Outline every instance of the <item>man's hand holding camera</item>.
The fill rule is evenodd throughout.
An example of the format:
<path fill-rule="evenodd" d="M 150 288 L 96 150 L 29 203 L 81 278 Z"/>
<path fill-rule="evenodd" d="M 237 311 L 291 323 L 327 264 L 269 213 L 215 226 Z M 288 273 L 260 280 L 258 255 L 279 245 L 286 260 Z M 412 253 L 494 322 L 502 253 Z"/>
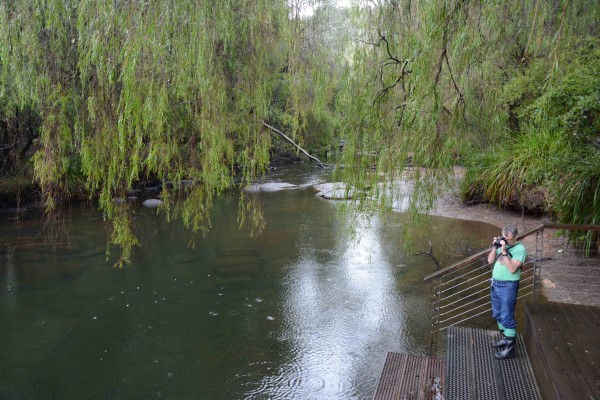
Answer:
<path fill-rule="evenodd" d="M 494 237 L 493 244 L 493 245 L 496 249 L 502 247 L 502 253 L 506 254 L 506 247 L 508 243 L 508 239 L 504 238 L 506 237 L 500 236 L 502 237 Z"/>
<path fill-rule="evenodd" d="M 493 263 L 496 261 L 503 265 L 512 273 L 513 273 L 520 267 L 522 263 L 516 260 L 513 260 L 507 248 L 510 244 L 509 243 L 509 238 L 502 236 L 498 237 L 493 237 L 492 248 L 488 256 L 488 263 Z M 498 249 L 500 249 L 500 253 L 496 254 Z M 507 234 L 503 232 L 504 236 Z M 511 239 L 513 238 L 509 236 Z"/>
<path fill-rule="evenodd" d="M 495 250 L 496 249 L 500 248 L 500 255 L 498 255 L 497 259 L 500 263 L 505 264 L 506 264 L 507 251 L 507 247 L 508 241 L 505 237 L 501 236 L 502 237 L 496 237 L 495 236 L 493 244 Z"/>

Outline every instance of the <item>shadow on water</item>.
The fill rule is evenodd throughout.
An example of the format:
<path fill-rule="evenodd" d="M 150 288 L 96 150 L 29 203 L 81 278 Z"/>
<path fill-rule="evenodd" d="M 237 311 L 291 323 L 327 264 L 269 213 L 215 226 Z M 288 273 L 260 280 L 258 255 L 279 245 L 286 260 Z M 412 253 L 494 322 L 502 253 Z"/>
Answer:
<path fill-rule="evenodd" d="M 136 228 L 143 246 L 136 252 L 131 266 L 115 270 L 105 261 L 106 237 L 97 209 L 72 209 L 69 242 L 52 253 L 47 243 L 38 236 L 41 221 L 32 215 L 16 221 L 0 220 L 0 317 L 1 369 L 0 399 L 42 398 L 71 399 L 96 398 L 116 399 L 153 398 L 199 399 L 225 399 L 266 398 L 359 399 L 371 397 L 387 351 L 425 354 L 429 350 L 430 308 L 427 285 L 421 280 L 437 268 L 429 257 L 401 253 L 399 231 L 404 217 L 399 213 L 386 217 L 385 224 L 377 218 L 356 222 L 356 235 L 350 235 L 336 209 L 336 203 L 314 197 L 307 184 L 320 182 L 323 178 L 312 169 L 295 174 L 279 170 L 270 180 L 291 183 L 300 187 L 260 194 L 268 227 L 259 235 L 250 237 L 246 229 L 238 229 L 236 197 L 223 197 L 216 202 L 211 232 L 189 249 L 190 234 L 178 221 L 168 224 L 145 208 L 136 210 Z M 444 266 L 462 257 L 456 253 L 456 243 L 462 242 L 483 248 L 498 229 L 489 225 L 438 217 L 422 246 L 431 240 L 436 255 L 444 258 Z"/>

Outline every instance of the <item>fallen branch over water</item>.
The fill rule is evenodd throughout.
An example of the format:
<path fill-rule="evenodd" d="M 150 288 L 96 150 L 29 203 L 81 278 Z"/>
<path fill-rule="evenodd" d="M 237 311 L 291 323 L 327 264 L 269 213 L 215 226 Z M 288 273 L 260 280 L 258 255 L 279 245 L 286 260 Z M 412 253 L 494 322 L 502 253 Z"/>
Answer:
<path fill-rule="evenodd" d="M 332 165 L 323 163 L 318 159 L 310 154 L 297 144 L 290 138 L 282 132 L 274 127 L 268 124 L 263 121 L 261 121 L 262 125 L 268 128 L 274 132 L 278 134 L 293 145 L 300 151 L 305 154 L 308 158 L 322 168 L 325 168 L 326 166 L 330 166 Z"/>

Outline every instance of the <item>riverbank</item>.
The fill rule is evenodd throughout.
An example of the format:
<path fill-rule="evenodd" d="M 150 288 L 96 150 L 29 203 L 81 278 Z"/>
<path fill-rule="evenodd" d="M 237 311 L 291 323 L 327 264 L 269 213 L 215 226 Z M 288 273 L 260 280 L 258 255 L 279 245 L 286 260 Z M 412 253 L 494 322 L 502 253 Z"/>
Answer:
<path fill-rule="evenodd" d="M 528 214 L 500 207 L 494 204 L 484 203 L 466 204 L 461 200 L 460 187 L 464 173 L 463 168 L 456 168 L 454 184 L 445 195 L 438 199 L 436 206 L 431 212 L 431 215 L 448 217 L 452 218 L 484 222 L 496 226 L 501 230 L 504 226 L 511 225 L 516 226 L 521 234 L 537 227 L 545 223 L 554 222 L 550 216 Z M 555 237 L 554 232 L 545 230 L 543 244 L 543 254 L 549 255 L 564 251 L 567 246 L 566 239 L 559 237 Z M 526 246 L 535 246 L 535 236 L 531 236 L 522 240 Z"/>
<path fill-rule="evenodd" d="M 545 222 L 549 222 L 551 218 L 520 213 L 511 210 L 503 209 L 495 205 L 489 204 L 464 204 L 457 192 L 450 194 L 439 200 L 436 207 L 431 213 L 433 216 L 441 216 L 467 220 L 485 222 L 497 226 L 501 228 L 507 225 L 516 225 L 520 233 L 525 232 Z"/>

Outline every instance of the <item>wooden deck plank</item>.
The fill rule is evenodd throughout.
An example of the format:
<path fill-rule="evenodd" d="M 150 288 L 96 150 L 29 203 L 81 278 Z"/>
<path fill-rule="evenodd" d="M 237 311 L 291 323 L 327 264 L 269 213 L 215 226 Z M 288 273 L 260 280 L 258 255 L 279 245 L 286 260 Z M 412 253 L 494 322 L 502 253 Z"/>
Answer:
<path fill-rule="evenodd" d="M 560 316 L 564 321 L 562 328 L 567 345 L 581 370 L 581 374 L 594 398 L 600 399 L 600 342 L 597 331 L 591 331 L 588 325 L 580 312 L 580 308 L 585 308 L 585 317 L 594 318 L 588 313 L 593 311 L 584 306 L 558 303 L 557 308 L 560 312 Z M 584 393 L 584 396 L 589 396 L 589 393 Z"/>
<path fill-rule="evenodd" d="M 567 344 L 567 339 L 563 334 L 561 327 L 561 323 L 555 307 L 552 311 L 549 307 L 544 314 L 543 319 L 550 341 L 544 348 L 544 352 L 551 352 L 555 351 L 558 355 L 560 363 L 550 367 L 557 372 L 552 373 L 555 380 L 557 373 L 566 376 L 570 382 L 570 387 L 563 388 L 559 388 L 560 400 L 579 399 L 585 399 L 585 393 L 590 391 L 586 383 L 582 376 L 582 371 L 569 348 Z"/>
<path fill-rule="evenodd" d="M 568 320 L 563 309 L 559 303 L 553 306 L 554 314 L 552 321 L 560 333 L 560 336 L 557 336 L 557 340 L 561 340 L 561 343 L 555 343 L 555 348 L 558 347 L 562 356 L 564 356 L 563 363 L 563 373 L 567 375 L 571 381 L 574 391 L 574 395 L 581 399 L 586 399 L 593 390 L 585 376 L 585 368 L 582 368 L 582 360 L 578 358 L 577 351 L 581 348 L 576 345 L 572 339 L 574 330 L 572 326 L 568 324 Z"/>
<path fill-rule="evenodd" d="M 524 338 L 526 343 L 531 363 L 535 372 L 535 374 L 543 399 L 549 399 L 554 398 L 555 394 L 554 384 L 547 368 L 535 368 L 539 365 L 543 365 L 544 356 L 542 351 L 542 347 L 536 337 L 538 334 L 537 330 L 530 314 L 528 312 L 525 319 Z"/>
<path fill-rule="evenodd" d="M 564 334 L 567 340 L 567 344 L 574 342 L 570 347 L 578 364 L 584 361 L 591 364 L 584 364 L 584 369 L 591 368 L 594 364 L 596 369 L 599 367 L 595 364 L 600 361 L 600 338 L 596 332 L 591 331 L 583 316 L 579 311 L 581 307 L 563 303 L 558 305 L 558 309 L 560 310 L 565 321 Z"/>
<path fill-rule="evenodd" d="M 540 387 L 546 399 L 550 393 L 554 399 L 561 399 L 569 394 L 573 393 L 572 383 L 568 376 L 561 372 L 553 375 L 552 371 L 562 371 L 562 367 L 563 363 L 558 351 L 554 347 L 555 336 L 551 334 L 551 326 L 548 327 L 545 319 L 547 311 L 545 308 L 538 307 L 535 314 L 532 317 L 532 330 L 534 334 L 532 341 L 533 346 L 531 350 L 535 355 L 532 359 L 533 366 L 535 371 L 541 370 L 549 372 L 548 382 L 551 386 L 552 390 L 548 387 Z"/>
<path fill-rule="evenodd" d="M 571 385 L 566 391 L 559 387 L 560 399 L 585 399 L 585 393 L 589 391 L 587 383 L 583 377 L 583 372 L 567 343 L 568 337 L 564 335 L 563 330 L 566 328 L 563 326 L 564 322 L 558 307 L 554 307 L 553 313 L 546 313 L 544 321 L 548 330 L 549 335 L 552 342 L 551 345 L 557 353 L 562 365 L 555 365 L 554 368 L 560 368 L 563 374 L 569 378 Z M 552 347 L 544 350 L 547 351 L 552 351 Z"/>
<path fill-rule="evenodd" d="M 528 324 L 532 324 L 528 330 L 531 353 L 531 357 L 537 379 L 542 383 L 541 388 L 546 398 L 559 399 L 586 399 L 599 398 L 600 382 L 598 367 L 600 362 L 597 342 L 598 334 L 590 330 L 596 326 L 600 312 L 590 307 L 556 303 L 549 303 L 536 306 L 534 311 L 528 309 Z M 543 384 L 553 385 L 551 389 Z"/>
<path fill-rule="evenodd" d="M 588 333 L 594 336 L 596 340 L 600 342 L 600 313 L 599 308 L 585 305 L 574 307 L 575 310 L 580 317 L 583 322 L 588 326 Z"/>

